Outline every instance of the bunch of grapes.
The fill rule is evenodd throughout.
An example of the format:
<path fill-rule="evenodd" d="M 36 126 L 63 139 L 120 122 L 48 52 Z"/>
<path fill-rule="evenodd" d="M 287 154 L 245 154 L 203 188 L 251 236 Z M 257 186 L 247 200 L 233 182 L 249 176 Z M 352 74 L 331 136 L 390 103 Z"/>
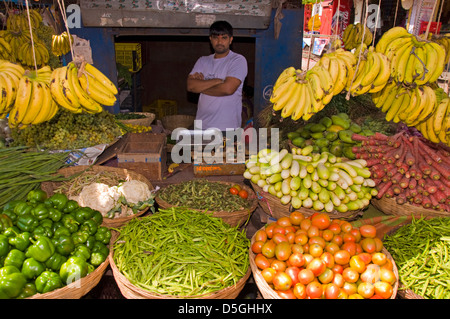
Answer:
<path fill-rule="evenodd" d="M 100 144 L 109 144 L 122 134 L 120 129 L 116 123 L 114 115 L 106 111 L 95 114 L 82 113 L 78 114 L 73 113 L 61 108 L 57 114 L 50 121 L 35 125 L 31 125 L 22 129 L 17 128 L 12 130 L 13 145 L 24 145 L 30 147 L 37 147 L 52 150 L 69 150 L 85 148 Z"/>

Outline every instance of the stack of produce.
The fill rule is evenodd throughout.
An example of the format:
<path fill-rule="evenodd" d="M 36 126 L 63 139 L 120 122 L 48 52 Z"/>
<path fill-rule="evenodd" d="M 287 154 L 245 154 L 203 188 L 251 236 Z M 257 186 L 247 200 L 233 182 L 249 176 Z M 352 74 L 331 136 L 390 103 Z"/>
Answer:
<path fill-rule="evenodd" d="M 351 138 L 354 132 L 363 135 L 371 135 L 375 133 L 367 129 L 363 130 L 361 126 L 350 120 L 346 113 L 338 113 L 337 115 L 333 115 L 330 117 L 322 117 L 317 123 L 313 122 L 308 122 L 302 127 L 293 132 L 289 132 L 287 136 L 294 146 L 303 148 L 311 144 L 313 153 L 324 152 L 329 152 L 336 156 L 343 156 L 349 159 L 356 159 L 351 149 L 354 146 L 359 144 Z"/>
<path fill-rule="evenodd" d="M 60 35 L 56 35 L 56 34 L 52 35 L 52 46 L 51 48 L 54 55 L 59 56 L 67 54 L 71 50 L 70 47 L 73 43 L 73 37 L 66 32 L 68 31 L 63 31 Z"/>
<path fill-rule="evenodd" d="M 360 23 L 354 24 L 349 24 L 345 29 L 342 36 L 342 41 L 344 42 L 344 46 L 346 50 L 351 50 L 357 47 L 362 43 L 368 46 L 372 43 L 373 37 L 371 32 L 368 27 Z"/>
<path fill-rule="evenodd" d="M 353 227 L 349 222 L 336 219 L 332 221 L 326 213 L 320 213 L 307 217 L 295 210 L 287 217 L 279 218 L 276 222 L 272 222 L 256 232 L 252 239 L 251 251 L 254 255 L 250 257 L 257 268 L 253 268 L 254 276 L 258 275 L 282 298 L 297 299 L 387 299 L 395 297 L 397 282 L 396 267 L 389 254 L 383 247 L 383 243 L 376 235 L 376 228 L 371 225 L 364 225 L 358 228 Z"/>
<path fill-rule="evenodd" d="M 351 137 L 355 140 L 361 141 L 361 146 L 352 148 L 357 158 L 365 160 L 378 190 L 377 198 L 393 198 L 399 204 L 409 204 L 430 209 L 449 212 L 450 198 L 450 150 L 444 146 L 431 143 L 419 136 L 410 136 L 404 131 L 390 137 L 376 132 L 373 136 L 363 136 L 355 134 Z"/>
<path fill-rule="evenodd" d="M 312 146 L 296 149 L 291 154 L 286 148 L 278 152 L 267 149 L 259 151 L 257 155 L 251 157 L 246 163 L 246 170 L 243 177 L 260 187 L 266 192 L 279 198 L 283 205 L 291 204 L 294 209 L 306 208 L 329 213 L 335 211 L 342 213 L 349 211 L 356 211 L 364 208 L 369 205 L 370 200 L 376 193 L 374 181 L 370 179 L 371 174 L 364 160 L 357 159 L 347 161 L 328 152 L 312 153 Z"/>
<path fill-rule="evenodd" d="M 406 295 L 408 299 L 417 299 L 421 297 L 428 299 L 450 299 L 450 292 L 447 288 L 449 273 L 449 265 L 448 252 L 450 248 L 450 218 L 443 218 L 417 219 L 413 218 L 410 224 L 402 226 L 391 235 L 386 235 L 383 241 L 385 247 L 391 254 L 394 259 L 398 269 L 399 278 L 401 285 L 399 289 L 399 295 Z"/>
<path fill-rule="evenodd" d="M 112 247 L 113 261 L 118 270 L 122 274 L 135 286 L 147 291 L 151 294 L 159 294 L 163 297 L 194 297 L 217 292 L 225 288 L 234 286 L 246 275 L 249 269 L 249 261 L 248 257 L 249 241 L 246 237 L 245 230 L 239 231 L 237 227 L 231 227 L 218 218 L 202 212 L 184 208 L 173 208 L 165 210 L 160 209 L 154 214 L 132 220 L 122 227 L 119 234 Z"/>
<path fill-rule="evenodd" d="M 101 226 L 102 216 L 99 212 L 88 208 L 79 207 L 75 201 L 70 201 L 64 194 L 56 194 L 48 198 L 44 191 L 37 189 L 26 194 L 26 200 L 9 202 L 3 209 L 1 216 L 2 224 L 0 239 L 1 246 L 0 253 L 1 258 L 0 279 L 0 297 L 5 298 L 26 298 L 38 293 L 46 293 L 65 286 L 87 275 L 93 271 L 105 261 L 109 253 L 108 244 L 112 234 L 108 228 Z"/>
<path fill-rule="evenodd" d="M 13 145 L 25 145 L 31 147 L 36 147 L 36 146 L 50 150 L 69 150 L 80 149 L 101 144 L 109 144 L 116 140 L 121 134 L 120 128 L 117 125 L 113 114 L 106 111 L 94 114 L 84 113 L 73 113 L 61 107 L 56 115 L 49 121 L 35 125 L 30 125 L 22 129 L 16 128 L 12 130 L 11 135 L 14 140 Z"/>
<path fill-rule="evenodd" d="M 25 72 L 24 68 L 21 65 L 10 62 L 6 60 L 0 60 L 0 89 L 2 93 L 2 99 L 0 102 L 0 118 L 5 118 L 11 110 L 13 108 L 17 93 L 19 83 Z"/>

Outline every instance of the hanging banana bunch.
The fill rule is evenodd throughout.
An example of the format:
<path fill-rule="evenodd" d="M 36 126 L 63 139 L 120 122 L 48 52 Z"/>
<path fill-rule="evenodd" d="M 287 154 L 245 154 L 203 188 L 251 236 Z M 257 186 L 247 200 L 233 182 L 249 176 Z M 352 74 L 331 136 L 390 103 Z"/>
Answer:
<path fill-rule="evenodd" d="M 369 46 L 372 42 L 373 36 L 368 27 L 360 23 L 355 24 L 349 24 L 343 32 L 342 39 L 344 43 L 344 48 L 347 50 L 351 50 L 355 48 L 362 42 Z"/>
<path fill-rule="evenodd" d="M 53 35 L 52 38 L 52 51 L 54 55 L 59 56 L 67 54 L 71 50 L 71 46 L 73 43 L 73 39 L 72 35 L 69 35 L 65 30 L 62 34 L 58 35 Z"/>
<path fill-rule="evenodd" d="M 2 92 L 0 103 L 0 118 L 5 118 L 12 108 L 16 97 L 18 85 L 20 80 L 24 74 L 25 70 L 21 65 L 10 62 L 6 60 L 0 60 L 0 92 Z"/>

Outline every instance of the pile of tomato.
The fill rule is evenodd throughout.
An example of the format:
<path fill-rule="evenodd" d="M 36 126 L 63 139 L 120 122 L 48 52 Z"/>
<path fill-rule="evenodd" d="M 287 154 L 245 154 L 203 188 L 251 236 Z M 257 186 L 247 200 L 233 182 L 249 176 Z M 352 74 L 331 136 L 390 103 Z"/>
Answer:
<path fill-rule="evenodd" d="M 392 296 L 397 279 L 392 261 L 382 251 L 383 243 L 376 235 L 376 228 L 372 225 L 364 225 L 358 228 L 353 226 L 349 221 L 335 219 L 331 220 L 327 213 L 316 213 L 308 217 L 298 211 L 294 211 L 287 217 L 282 217 L 258 230 L 253 237 L 251 250 L 255 255 L 255 263 L 261 272 L 262 276 L 269 285 L 281 298 L 294 299 L 388 299 Z"/>
<path fill-rule="evenodd" d="M 248 193 L 245 189 L 241 188 L 242 187 L 238 184 L 236 184 L 229 188 L 230 193 L 234 195 L 238 195 L 240 197 L 244 199 L 247 199 L 248 197 Z"/>

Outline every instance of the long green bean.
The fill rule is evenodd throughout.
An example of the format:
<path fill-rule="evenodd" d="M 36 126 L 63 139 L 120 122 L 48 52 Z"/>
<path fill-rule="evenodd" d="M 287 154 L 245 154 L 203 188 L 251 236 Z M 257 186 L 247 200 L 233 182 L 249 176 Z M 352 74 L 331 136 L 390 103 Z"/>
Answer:
<path fill-rule="evenodd" d="M 190 297 L 219 290 L 237 283 L 246 273 L 249 266 L 248 255 L 249 241 L 246 237 L 245 232 L 231 227 L 219 219 L 195 210 L 183 208 L 172 208 L 165 210 L 160 210 L 156 213 L 139 219 L 134 219 L 118 230 L 120 234 L 113 245 L 114 261 L 119 271 L 123 274 L 135 285 L 151 292 L 181 297 Z"/>

